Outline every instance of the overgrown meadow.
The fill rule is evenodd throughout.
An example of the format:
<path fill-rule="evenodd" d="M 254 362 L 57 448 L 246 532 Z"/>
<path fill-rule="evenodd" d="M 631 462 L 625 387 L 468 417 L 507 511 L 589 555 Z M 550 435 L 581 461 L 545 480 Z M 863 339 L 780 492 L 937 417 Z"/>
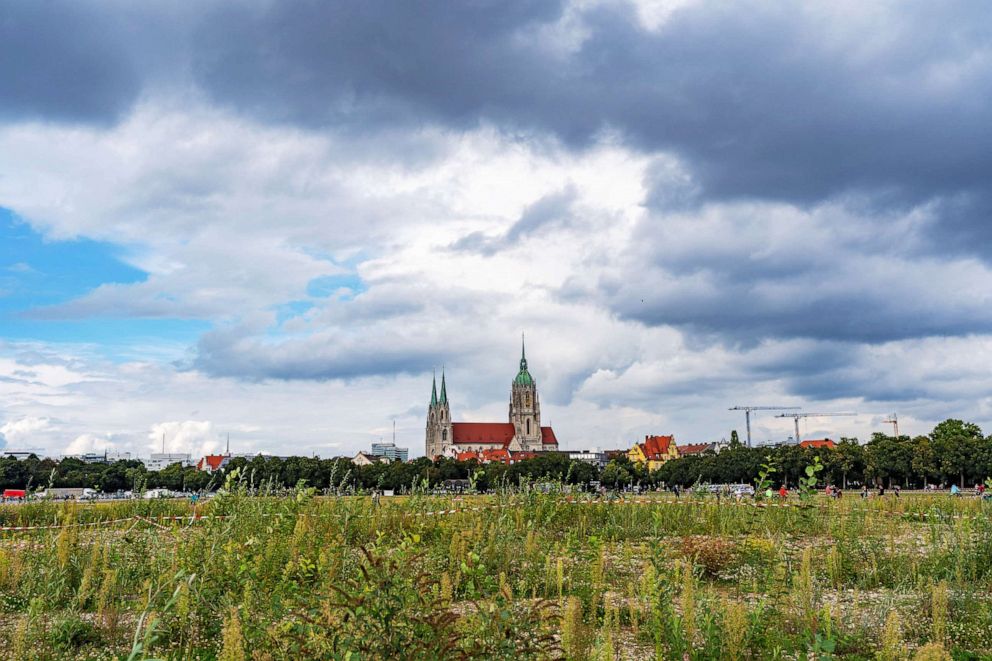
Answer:
<path fill-rule="evenodd" d="M 237 485 L 198 507 L 179 501 L 131 501 L 100 505 L 36 504 L 0 507 L 2 526 L 59 525 L 56 529 L 0 532 L 0 651 L 10 659 L 463 659 L 992 659 L 992 505 L 973 499 L 932 496 L 790 500 L 789 507 L 654 495 L 616 501 L 557 493 L 510 493 L 462 497 L 419 495 L 375 501 L 367 497 L 322 498 L 305 489 L 281 497 L 252 494 Z"/>

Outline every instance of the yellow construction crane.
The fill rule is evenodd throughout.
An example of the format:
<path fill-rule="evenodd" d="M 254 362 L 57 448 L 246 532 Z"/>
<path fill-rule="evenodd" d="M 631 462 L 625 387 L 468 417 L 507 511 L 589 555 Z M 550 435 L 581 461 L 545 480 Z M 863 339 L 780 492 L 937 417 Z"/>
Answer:
<path fill-rule="evenodd" d="M 790 406 L 734 406 L 728 410 L 735 411 L 743 410 L 745 412 L 746 420 L 747 442 L 747 447 L 752 447 L 751 439 L 750 416 L 751 411 L 766 410 L 797 410 L 802 407 Z"/>
<path fill-rule="evenodd" d="M 774 417 L 782 418 L 791 417 L 794 419 L 795 427 L 795 441 L 797 444 L 801 441 L 799 427 L 799 418 L 820 417 L 849 416 L 854 416 L 858 414 L 854 412 L 841 412 L 837 413 L 807 413 L 781 414 Z"/>

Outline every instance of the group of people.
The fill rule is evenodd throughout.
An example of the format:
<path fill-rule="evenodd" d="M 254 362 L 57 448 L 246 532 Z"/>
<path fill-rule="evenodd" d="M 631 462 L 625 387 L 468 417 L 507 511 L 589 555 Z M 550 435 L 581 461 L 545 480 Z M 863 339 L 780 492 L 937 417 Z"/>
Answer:
<path fill-rule="evenodd" d="M 861 495 L 862 499 L 866 499 L 871 495 L 871 491 L 868 485 L 864 484 L 862 487 Z M 879 484 L 877 487 L 877 496 L 881 497 L 885 495 L 886 491 L 884 485 Z M 899 485 L 894 485 L 891 490 L 897 499 L 901 493 L 901 489 Z"/>

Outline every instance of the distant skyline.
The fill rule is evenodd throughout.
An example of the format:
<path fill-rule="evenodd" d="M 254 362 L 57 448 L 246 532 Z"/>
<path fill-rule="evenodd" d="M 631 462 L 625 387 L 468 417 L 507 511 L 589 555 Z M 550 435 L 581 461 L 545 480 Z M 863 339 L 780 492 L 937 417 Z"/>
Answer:
<path fill-rule="evenodd" d="M 810 411 L 859 411 L 856 417 L 810 421 L 803 435 L 868 438 L 896 410 L 902 433 L 924 434 L 945 417 L 964 418 L 992 431 L 992 131 L 992 6 L 968 2 L 700 2 L 686 0 L 430 3 L 176 2 L 12 1 L 0 8 L 0 41 L 13 56 L 0 63 L 0 446 L 42 448 L 53 454 L 116 450 L 147 454 L 160 448 L 197 454 L 222 449 L 227 432 L 236 452 L 349 455 L 396 430 L 397 443 L 421 455 L 432 371 L 445 366 L 452 413 L 464 421 L 504 419 L 521 333 L 526 331 L 530 369 L 541 389 L 542 418 L 553 425 L 563 448 L 624 447 L 647 434 L 675 434 L 678 443 L 716 441 L 745 426 L 733 405 L 790 405 Z M 752 419 L 753 438 L 785 440 L 794 422 L 767 414 Z"/>

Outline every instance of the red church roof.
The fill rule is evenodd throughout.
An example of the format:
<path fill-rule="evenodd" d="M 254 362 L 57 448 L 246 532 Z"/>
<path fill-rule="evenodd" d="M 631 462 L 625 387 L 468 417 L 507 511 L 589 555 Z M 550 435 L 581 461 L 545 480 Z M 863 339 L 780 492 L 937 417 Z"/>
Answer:
<path fill-rule="evenodd" d="M 509 445 L 514 435 L 514 427 L 512 423 L 454 422 L 452 426 L 452 439 L 454 444 L 498 444 L 505 447 Z M 559 445 L 552 427 L 541 427 L 542 445 Z"/>
<path fill-rule="evenodd" d="M 452 427 L 452 441 L 456 444 L 472 444 L 476 443 L 509 445 L 514 433 L 514 427 L 512 423 L 483 423 L 453 422 Z"/>
<path fill-rule="evenodd" d="M 806 448 L 820 448 L 825 447 L 832 450 L 836 445 L 835 442 L 830 439 L 811 439 L 800 442 L 799 446 Z"/>

